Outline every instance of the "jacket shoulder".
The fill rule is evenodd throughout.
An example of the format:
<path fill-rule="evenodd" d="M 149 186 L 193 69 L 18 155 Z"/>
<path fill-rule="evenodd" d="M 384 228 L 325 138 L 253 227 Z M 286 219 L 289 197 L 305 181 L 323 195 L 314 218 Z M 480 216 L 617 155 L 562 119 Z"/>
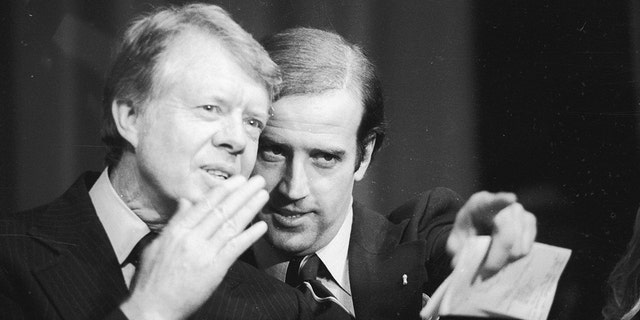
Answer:
<path fill-rule="evenodd" d="M 442 187 L 438 187 L 423 192 L 404 203 L 395 209 L 389 214 L 388 219 L 394 223 L 398 223 L 404 220 L 410 219 L 424 222 L 431 221 L 436 218 L 454 221 L 453 220 L 463 204 L 463 199 L 457 193 L 450 189 Z"/>
<path fill-rule="evenodd" d="M 35 224 L 47 224 L 47 215 L 52 211 L 63 211 L 64 208 L 79 204 L 90 203 L 88 191 L 93 184 L 97 179 L 100 173 L 96 172 L 85 172 L 61 195 L 52 201 L 48 203 L 29 209 L 16 212 L 6 212 L 0 213 L 0 240 L 5 232 L 27 232 L 29 228 Z"/>

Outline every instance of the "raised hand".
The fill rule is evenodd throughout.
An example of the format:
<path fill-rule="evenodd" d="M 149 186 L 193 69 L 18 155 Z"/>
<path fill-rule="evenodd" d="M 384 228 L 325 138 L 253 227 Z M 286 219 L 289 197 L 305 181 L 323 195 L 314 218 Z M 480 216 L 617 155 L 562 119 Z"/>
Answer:
<path fill-rule="evenodd" d="M 528 254 L 535 240 L 537 229 L 535 216 L 523 208 L 513 193 L 491 193 L 484 191 L 473 195 L 457 214 L 453 229 L 448 239 L 447 246 L 448 251 L 453 256 L 452 265 L 457 265 L 458 256 L 465 242 L 469 237 L 477 235 L 492 235 L 492 242 L 484 262 L 479 271 L 480 276 L 487 277 L 493 275 L 508 263 Z"/>
<path fill-rule="evenodd" d="M 245 229 L 268 199 L 268 194 L 264 189 L 265 182 L 261 176 L 255 176 L 248 180 L 241 176 L 234 176 L 210 191 L 197 203 L 181 200 L 177 211 L 157 239 L 150 244 L 143 254 L 140 268 L 137 272 L 129 299 L 122 304 L 121 308 L 129 319 L 183 319 L 193 313 L 206 301 L 221 282 L 230 266 L 248 247 L 266 232 L 268 226 L 263 222 L 258 222 Z"/>

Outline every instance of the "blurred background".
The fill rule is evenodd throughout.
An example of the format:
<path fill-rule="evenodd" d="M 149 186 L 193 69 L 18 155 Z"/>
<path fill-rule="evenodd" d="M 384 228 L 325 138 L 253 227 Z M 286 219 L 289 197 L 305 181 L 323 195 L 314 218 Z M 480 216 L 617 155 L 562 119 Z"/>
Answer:
<path fill-rule="evenodd" d="M 385 92 L 389 137 L 364 181 L 357 185 L 356 200 L 384 213 L 424 190 L 439 186 L 450 187 L 466 198 L 479 189 L 515 191 L 526 207 L 537 215 L 539 222 L 539 241 L 571 248 L 574 254 L 561 280 L 550 319 L 597 319 L 604 301 L 605 278 L 623 251 L 632 231 L 633 221 L 640 201 L 639 146 L 640 5 L 633 1 L 501 1 L 425 0 L 405 1 L 327 0 L 305 1 L 232 0 L 207 2 L 220 4 L 257 39 L 288 27 L 307 26 L 332 30 L 363 46 L 378 66 Z M 102 170 L 104 150 L 99 139 L 102 86 L 114 45 L 127 23 L 134 15 L 158 6 L 182 3 L 186 1 L 82 0 L 13 0 L 0 3 L 2 32 L 0 75 L 0 213 L 21 210 L 48 202 L 62 193 L 85 170 Z"/>

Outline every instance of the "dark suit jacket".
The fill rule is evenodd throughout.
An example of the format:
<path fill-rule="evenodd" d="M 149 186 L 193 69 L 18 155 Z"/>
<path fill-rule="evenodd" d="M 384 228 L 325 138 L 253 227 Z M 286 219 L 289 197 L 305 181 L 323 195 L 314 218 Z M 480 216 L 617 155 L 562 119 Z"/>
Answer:
<path fill-rule="evenodd" d="M 118 307 L 128 293 L 119 264 L 106 233 L 98 219 L 87 192 L 99 175 L 86 173 L 64 195 L 47 205 L 22 213 L 0 215 L 0 319 L 125 319 Z M 295 290 L 242 262 L 237 262 L 232 266 L 224 280 L 212 296 L 192 318 L 197 319 L 303 319 L 310 316 L 308 306 L 301 295 Z"/>
<path fill-rule="evenodd" d="M 422 308 L 422 292 L 431 294 L 450 272 L 450 259 L 446 253 L 446 242 L 457 213 L 463 202 L 455 192 L 445 188 L 437 188 L 425 192 L 410 200 L 386 217 L 354 202 L 354 216 L 348 252 L 350 281 L 355 312 L 358 319 L 419 319 L 419 312 Z M 256 266 L 254 253 L 250 251 L 241 256 L 243 260 Z M 407 284 L 403 286 L 403 275 L 407 275 Z"/>
<path fill-rule="evenodd" d="M 419 312 L 422 307 L 422 293 L 426 292 L 430 294 L 446 277 L 450 271 L 450 260 L 446 252 L 446 242 L 457 212 L 463 203 L 457 194 L 447 188 L 437 188 L 420 194 L 392 212 L 389 216 L 385 217 L 358 204 L 354 204 L 354 217 L 348 254 L 350 280 L 355 312 L 358 319 L 419 319 Z M 406 275 L 407 283 L 403 285 L 403 275 Z"/>

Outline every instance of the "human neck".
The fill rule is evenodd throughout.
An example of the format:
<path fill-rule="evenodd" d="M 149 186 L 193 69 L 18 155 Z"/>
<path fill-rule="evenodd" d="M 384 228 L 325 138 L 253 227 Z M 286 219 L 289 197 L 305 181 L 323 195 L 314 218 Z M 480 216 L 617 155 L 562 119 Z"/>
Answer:
<path fill-rule="evenodd" d="M 144 183 L 140 176 L 140 173 L 135 164 L 135 159 L 125 154 L 115 168 L 110 168 L 109 177 L 114 189 L 126 205 L 144 222 L 148 225 L 151 230 L 159 230 L 166 224 L 171 214 L 167 214 L 174 211 L 176 205 L 168 203 L 161 198 L 151 187 Z"/>

